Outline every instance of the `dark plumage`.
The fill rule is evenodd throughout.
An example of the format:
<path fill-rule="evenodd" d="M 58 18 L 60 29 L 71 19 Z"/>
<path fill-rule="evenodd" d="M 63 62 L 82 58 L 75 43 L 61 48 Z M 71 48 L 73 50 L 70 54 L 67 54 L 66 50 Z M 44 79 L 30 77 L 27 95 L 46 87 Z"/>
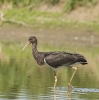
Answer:
<path fill-rule="evenodd" d="M 48 64 L 53 67 L 56 68 L 60 66 L 67 66 L 68 67 L 73 65 L 74 64 L 78 63 L 82 64 L 86 64 L 87 62 L 85 58 L 81 55 L 80 54 L 76 54 L 64 52 L 55 52 L 57 53 L 52 53 L 49 55 L 45 55 L 45 59 Z"/>
<path fill-rule="evenodd" d="M 20 51 L 23 51 L 27 45 L 31 43 L 32 45 L 32 51 L 34 58 L 39 65 L 43 65 L 47 64 L 51 66 L 53 68 L 57 68 L 61 66 L 65 66 L 74 68 L 76 72 L 77 67 L 76 69 L 76 67 L 71 67 L 75 64 L 78 63 L 83 65 L 87 64 L 87 61 L 83 55 L 76 53 L 61 52 L 38 52 L 37 47 L 37 38 L 33 36 L 32 35 L 29 39 L 29 43 L 25 45 L 25 47 Z M 57 82 L 56 72 L 54 69 L 55 77 L 55 82 Z M 71 85 L 70 84 L 73 77 L 75 73 L 75 71 L 71 78 L 69 84 L 70 87 Z M 54 88 L 56 85 L 57 84 L 54 84 Z"/>
<path fill-rule="evenodd" d="M 36 61 L 39 65 L 44 65 L 45 64 L 44 60 L 45 58 L 46 63 L 51 66 L 55 68 L 59 67 L 60 66 L 70 66 L 76 63 L 85 64 L 87 64 L 87 62 L 85 58 L 85 57 L 80 54 L 76 53 L 61 52 L 38 52 L 37 47 L 37 41 L 36 37 L 33 36 L 29 38 L 29 41 L 32 43 L 32 47 L 33 55 Z"/>

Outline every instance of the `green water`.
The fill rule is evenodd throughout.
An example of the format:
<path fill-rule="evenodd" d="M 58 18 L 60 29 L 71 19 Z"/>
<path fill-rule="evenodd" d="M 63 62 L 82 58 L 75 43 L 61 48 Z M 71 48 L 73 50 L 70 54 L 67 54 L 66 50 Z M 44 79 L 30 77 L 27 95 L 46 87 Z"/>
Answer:
<path fill-rule="evenodd" d="M 3 51 L 1 53 L 2 55 L 0 59 L 0 100 L 70 100 L 70 98 L 67 93 L 68 89 L 67 85 L 68 85 L 69 80 L 73 72 L 73 69 L 64 67 L 65 68 L 61 68 L 57 71 L 57 75 L 58 81 L 56 87 L 56 95 L 54 95 L 54 87 L 53 89 L 54 81 L 54 75 L 53 71 L 50 67 L 46 66 L 41 66 L 37 65 L 31 54 L 31 46 L 24 51 L 25 52 L 19 53 L 23 45 L 19 47 L 18 46 L 19 44 L 17 45 L 10 43 L 11 44 L 5 43 L 3 47 Z M 82 49 L 77 47 L 77 48 L 73 50 L 74 52 L 74 50 L 80 53 L 84 54 L 88 61 L 88 65 L 83 66 L 81 65 L 77 65 L 78 70 L 77 71 L 73 79 L 72 83 L 73 89 L 71 93 L 71 100 L 99 100 L 99 63 L 98 65 L 99 57 L 98 52 L 99 48 L 97 47 L 85 47 Z M 49 51 L 55 50 L 59 50 L 58 46 L 56 49 L 55 47 L 51 48 L 50 46 L 48 47 L 45 46 L 45 45 L 42 47 L 39 47 L 40 52 L 41 51 L 47 51 L 47 48 L 49 48 Z M 61 48 L 61 50 L 66 51 L 66 48 Z M 72 51 L 70 46 L 70 49 L 69 47 L 68 51 Z M 41 50 L 44 46 L 45 49 Z"/>

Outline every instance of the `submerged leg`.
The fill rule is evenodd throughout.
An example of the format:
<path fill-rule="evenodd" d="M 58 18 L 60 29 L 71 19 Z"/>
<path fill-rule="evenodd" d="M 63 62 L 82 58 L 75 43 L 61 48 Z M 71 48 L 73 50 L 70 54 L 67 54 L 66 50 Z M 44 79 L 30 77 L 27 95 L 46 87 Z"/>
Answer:
<path fill-rule="evenodd" d="M 69 92 L 73 91 L 72 90 L 71 82 L 76 72 L 77 68 L 75 67 L 71 67 L 75 70 L 74 71 L 72 75 L 68 84 Z"/>
<path fill-rule="evenodd" d="M 54 85 L 54 92 L 56 95 L 56 86 L 57 80 L 56 71 L 54 71 L 55 80 Z"/>

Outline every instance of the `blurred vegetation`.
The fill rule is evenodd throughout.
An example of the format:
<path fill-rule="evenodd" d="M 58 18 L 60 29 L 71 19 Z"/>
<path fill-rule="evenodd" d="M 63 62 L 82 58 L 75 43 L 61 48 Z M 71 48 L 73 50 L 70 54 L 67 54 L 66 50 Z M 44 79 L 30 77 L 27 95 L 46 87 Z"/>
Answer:
<path fill-rule="evenodd" d="M 65 0 L 67 1 L 65 7 L 65 11 L 69 12 L 73 10 L 78 7 L 82 6 L 87 7 L 90 5 L 91 6 L 95 6 L 98 2 L 98 0 Z"/>
<path fill-rule="evenodd" d="M 51 5 L 55 5 L 61 3 L 62 3 L 62 4 L 64 7 L 64 11 L 69 12 L 76 8 L 80 6 L 86 6 L 90 5 L 93 6 L 97 4 L 98 2 L 98 0 L 0 0 L 0 5 L 5 5 L 3 4 L 8 5 L 9 5 L 9 8 L 16 8 L 25 7 L 27 9 L 31 9 L 29 10 L 36 8 L 41 5 L 44 4 Z"/>
<path fill-rule="evenodd" d="M 99 30 L 98 16 L 96 19 L 95 19 L 91 21 L 87 21 L 81 22 L 73 20 L 70 20 L 65 14 L 65 12 L 69 13 L 70 12 L 78 7 L 83 6 L 87 7 L 90 6 L 94 6 L 98 4 L 98 0 L 0 0 L 0 7 L 2 11 L 4 14 L 4 18 L 10 20 L 13 20 L 25 22 L 27 24 L 32 25 L 33 28 L 51 28 L 58 27 L 67 28 L 68 30 L 68 26 L 70 29 L 71 27 L 75 29 L 76 28 L 84 28 L 91 29 L 95 31 Z M 60 8 L 61 10 L 61 12 L 55 12 L 45 11 L 47 10 L 43 11 L 40 11 L 38 8 L 41 6 L 45 5 L 45 4 L 49 6 L 50 5 L 54 6 L 55 5 L 61 4 L 62 5 L 63 9 Z M 12 22 L 10 21 L 6 21 L 8 22 L 4 21 L 4 23 L 2 20 L 2 24 L 3 24 L 7 23 L 14 24 L 13 21 Z M 15 24 L 17 24 L 16 22 Z M 59 8 L 60 6 L 61 7 L 60 5 Z"/>
<path fill-rule="evenodd" d="M 31 25 L 34 29 L 43 28 L 57 28 L 55 27 L 59 28 L 57 27 L 68 29 L 68 28 L 71 29 L 85 29 L 89 30 L 87 29 L 91 30 L 90 29 L 94 31 L 99 31 L 99 25 L 98 21 L 87 21 L 83 22 L 75 21 L 71 21 L 65 18 L 63 18 L 64 14 L 62 11 L 61 13 L 53 12 L 55 13 L 51 12 L 45 12 L 47 11 L 41 12 L 37 10 L 32 11 L 28 10 L 23 9 L 25 8 L 21 8 L 19 9 L 7 10 L 7 11 L 5 10 L 3 11 L 5 15 L 4 16 L 5 19 L 13 19 L 17 21 L 22 21 L 26 23 L 27 24 Z M 20 26 L 20 24 L 9 22 L 4 21 L 4 22 L 1 23 L 4 24 L 8 24 L 8 23 L 13 25 L 17 25 L 16 24 Z"/>
<path fill-rule="evenodd" d="M 13 20 L 25 22 L 25 23 L 33 26 L 33 28 L 47 28 L 52 27 L 50 28 L 59 27 L 66 28 L 70 27 L 77 28 L 86 28 L 90 27 L 96 31 L 99 30 L 98 26 L 99 28 L 98 18 L 93 20 L 89 22 L 89 21 L 80 22 L 78 21 L 73 21 L 72 19 L 72 21 L 67 18 L 66 17 L 65 12 L 69 13 L 70 12 L 78 7 L 84 6 L 85 7 L 94 6 L 98 4 L 98 0 L 0 0 L 0 9 L 1 7 L 3 14 L 4 12 L 4 18 L 9 20 L 11 19 Z M 59 12 L 51 12 L 44 10 L 46 11 L 39 11 L 38 7 L 45 5 L 45 4 L 49 6 L 50 5 L 52 6 L 60 4 L 62 5 L 63 9 L 59 8 L 63 11 Z M 4 21 L 3 23 L 2 21 L 2 24 L 9 23 L 14 23 L 10 21 L 9 22 Z M 59 7 L 61 7 L 60 5 Z"/>

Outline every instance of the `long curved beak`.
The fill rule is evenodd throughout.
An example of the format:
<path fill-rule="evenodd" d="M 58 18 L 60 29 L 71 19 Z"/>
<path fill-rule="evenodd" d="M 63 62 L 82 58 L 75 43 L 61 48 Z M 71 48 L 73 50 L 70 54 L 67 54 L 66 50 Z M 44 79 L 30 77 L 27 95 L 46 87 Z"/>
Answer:
<path fill-rule="evenodd" d="M 31 42 L 27 42 L 26 44 L 20 52 L 22 52 L 24 49 L 25 51 L 25 49 L 30 43 Z"/>

